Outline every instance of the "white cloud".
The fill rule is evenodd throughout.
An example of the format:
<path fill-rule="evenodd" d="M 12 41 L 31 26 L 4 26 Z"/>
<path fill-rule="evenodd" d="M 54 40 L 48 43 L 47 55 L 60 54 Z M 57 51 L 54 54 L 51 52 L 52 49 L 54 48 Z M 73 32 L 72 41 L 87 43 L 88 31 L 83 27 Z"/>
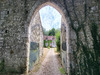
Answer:
<path fill-rule="evenodd" d="M 41 21 L 43 26 L 46 30 L 49 30 L 54 27 L 56 29 L 61 27 L 61 16 L 59 12 L 55 9 L 52 7 L 48 5 L 49 6 L 46 6 L 42 8 L 41 8 L 39 12 L 40 12 Z"/>

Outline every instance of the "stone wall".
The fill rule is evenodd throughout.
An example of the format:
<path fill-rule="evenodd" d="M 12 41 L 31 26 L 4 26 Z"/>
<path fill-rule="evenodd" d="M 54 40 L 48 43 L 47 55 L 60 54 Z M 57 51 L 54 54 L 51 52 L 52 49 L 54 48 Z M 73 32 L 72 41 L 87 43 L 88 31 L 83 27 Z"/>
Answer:
<path fill-rule="evenodd" d="M 27 47 L 26 43 L 28 39 L 27 38 L 25 28 L 25 24 L 24 26 L 26 18 L 25 5 L 25 1 L 19 0 L 13 0 L 15 1 L 9 0 L 0 0 L 0 72 L 5 72 L 18 73 L 22 73 L 26 71 L 26 65 L 27 51 Z"/>
<path fill-rule="evenodd" d="M 33 70 L 31 69 L 34 68 L 34 64 L 38 62 L 39 60 L 39 58 L 43 53 L 42 54 L 43 50 L 43 37 L 42 26 L 40 18 L 40 16 L 39 12 L 37 12 L 34 18 L 33 18 L 31 23 L 30 24 L 31 28 L 30 26 L 31 29 L 30 34 L 30 51 L 29 55 L 30 53 L 29 64 L 29 70 Z"/>
<path fill-rule="evenodd" d="M 100 1 L 98 0 L 0 0 L 0 71 L 5 72 L 17 73 L 18 72 L 22 73 L 26 71 L 27 66 L 28 54 L 28 50 L 27 45 L 29 42 L 29 37 L 28 39 L 30 21 L 32 20 L 32 15 L 33 17 L 35 16 L 37 11 L 42 7 L 46 5 L 46 4 L 39 6 L 42 4 L 49 1 L 49 3 L 46 3 L 54 7 L 60 12 L 62 16 L 65 16 L 66 21 L 67 19 L 68 26 L 67 31 L 68 29 L 68 40 L 67 45 L 68 45 L 66 53 L 67 61 L 67 73 L 70 75 L 99 75 L 100 73 L 100 45 L 99 47 L 100 43 Z"/>
<path fill-rule="evenodd" d="M 44 38 L 43 33 L 43 28 L 41 24 L 40 31 L 40 47 L 39 45 L 40 49 L 40 59 L 43 54 L 43 49 L 44 41 L 43 36 Z"/>
<path fill-rule="evenodd" d="M 69 24 L 70 28 L 69 33 L 71 34 L 69 35 L 70 43 L 69 50 L 71 50 L 71 53 L 69 54 L 70 60 L 70 75 L 99 75 L 100 73 L 100 67 L 99 69 L 100 65 L 99 66 L 100 62 L 100 54 L 99 56 L 100 52 L 100 45 L 99 47 L 100 41 L 100 4 L 99 6 L 100 1 L 96 0 L 83 0 L 85 1 L 79 0 L 64 0 L 65 9 L 67 13 L 67 17 L 69 18 L 70 22 Z"/>
<path fill-rule="evenodd" d="M 61 54 L 62 64 L 66 72 L 67 72 L 67 35 L 65 34 L 68 34 L 67 29 L 68 31 L 66 21 L 64 21 L 64 17 L 62 17 L 61 20 L 61 33 L 60 37 L 61 41 Z"/>

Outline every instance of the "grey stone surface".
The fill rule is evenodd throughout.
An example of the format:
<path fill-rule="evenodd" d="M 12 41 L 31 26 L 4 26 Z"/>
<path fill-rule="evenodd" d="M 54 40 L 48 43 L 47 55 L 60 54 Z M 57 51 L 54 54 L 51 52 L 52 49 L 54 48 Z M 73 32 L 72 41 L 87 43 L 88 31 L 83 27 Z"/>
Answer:
<path fill-rule="evenodd" d="M 29 36 L 30 40 L 30 48 L 29 57 L 30 55 L 29 60 L 29 70 L 31 71 L 34 67 L 34 66 L 39 60 L 39 59 L 41 56 L 43 52 L 43 37 L 42 26 L 40 18 L 40 15 L 38 11 L 33 19 L 32 17 L 32 19 L 30 25 L 30 32 L 29 30 L 30 33 L 29 34 L 30 38 Z"/>
<path fill-rule="evenodd" d="M 98 64 L 100 64 L 100 40 L 100 1 L 98 0 L 0 0 L 0 71 L 4 72 L 19 73 L 24 73 L 28 70 L 28 66 L 25 66 L 28 64 L 29 56 L 29 42 L 30 44 L 29 34 L 30 24 L 33 24 L 31 20 L 34 19 L 35 16 L 39 9 L 46 5 L 50 5 L 57 9 L 61 14 L 67 23 L 67 33 L 66 33 L 68 37 L 66 37 L 67 41 L 66 40 L 67 46 L 66 54 L 67 60 L 67 73 L 70 75 L 99 75 L 100 73 L 100 69 Z M 39 39 L 39 37 L 35 38 L 38 39 Z M 35 32 L 38 33 L 38 31 Z"/>

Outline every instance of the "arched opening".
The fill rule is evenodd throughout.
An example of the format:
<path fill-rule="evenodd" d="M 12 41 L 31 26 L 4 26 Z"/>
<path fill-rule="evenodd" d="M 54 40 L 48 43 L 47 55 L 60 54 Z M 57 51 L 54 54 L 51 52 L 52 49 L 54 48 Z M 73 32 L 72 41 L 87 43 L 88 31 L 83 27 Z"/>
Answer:
<path fill-rule="evenodd" d="M 40 32 L 44 32 L 43 31 L 42 27 L 40 23 L 41 23 L 39 14 L 39 10 L 44 7 L 48 5 L 56 9 L 61 15 L 62 16 L 61 21 L 61 34 L 60 39 L 61 37 L 61 43 L 60 41 L 61 45 L 61 53 L 62 63 L 64 67 L 66 70 L 67 72 L 67 68 L 68 62 L 67 64 L 68 59 L 67 61 L 68 56 L 67 58 L 67 53 L 69 49 L 68 48 L 68 38 L 69 40 L 68 33 L 69 35 L 68 31 L 68 27 L 67 22 L 65 18 L 65 16 L 60 8 L 61 7 L 59 7 L 55 4 L 50 2 L 46 2 L 46 3 L 41 4 L 35 11 L 32 16 L 29 27 L 29 37 L 28 52 L 28 57 L 27 62 L 28 60 L 27 67 L 27 71 L 31 70 L 33 68 L 32 63 L 33 65 L 33 61 L 36 61 L 34 62 L 38 61 L 38 59 L 43 53 L 43 48 L 40 49 L 39 45 L 40 47 L 40 43 L 42 47 L 44 45 L 41 44 L 43 40 L 42 41 L 43 37 L 44 36 L 40 37 L 40 36 L 44 34 Z M 38 55 L 34 56 L 35 54 L 34 53 L 32 55 L 30 50 L 31 48 L 33 48 L 32 50 L 33 53 L 33 50 L 33 49 L 36 50 L 37 48 L 38 50 L 34 52 L 38 52 L 37 53 L 37 54 Z M 34 49 L 34 47 L 31 46 L 35 46 L 36 48 Z M 33 40 L 30 38 L 35 38 Z M 32 59 L 31 61 L 31 57 L 33 55 Z M 38 39 L 37 41 L 35 40 Z M 32 34 L 33 32 L 33 36 Z M 33 60 L 34 58 L 35 60 Z"/>
<path fill-rule="evenodd" d="M 57 46 L 60 46 L 60 32 L 61 30 L 60 31 L 61 27 L 61 17 L 62 17 L 60 13 L 54 8 L 48 5 L 49 6 L 46 6 L 40 9 L 39 11 L 42 25 L 43 29 L 44 37 L 44 47 L 47 48 L 48 47 L 53 48 L 57 47 L 58 49 L 56 50 L 60 50 L 60 47 Z M 58 43 L 56 47 L 56 41 L 59 42 L 59 45 Z"/>
<path fill-rule="evenodd" d="M 43 44 L 38 42 L 42 42 L 42 38 L 40 38 L 40 35 L 42 35 L 42 28 L 39 21 L 37 23 L 34 19 L 35 17 L 39 19 L 38 15 L 38 11 L 43 7 L 47 5 L 49 5 L 55 8 L 62 16 L 62 21 L 61 26 L 62 24 L 61 35 L 62 35 L 61 38 L 62 54 L 61 52 L 62 58 L 62 62 L 66 64 L 62 64 L 65 66 L 66 69 L 66 65 L 67 63 L 67 75 L 100 75 L 100 65 L 99 67 L 100 61 L 100 21 L 100 4 L 99 6 L 100 0 L 91 0 L 93 1 L 87 0 L 40 0 L 0 0 L 0 75 L 4 75 L 8 74 L 12 75 L 13 72 L 15 74 L 13 75 L 24 73 L 30 70 L 29 67 L 30 59 L 37 58 L 39 57 L 42 56 L 42 47 L 40 50 L 40 45 L 42 45 Z M 33 56 L 33 48 L 37 55 L 38 56 Z M 30 58 L 30 53 L 33 57 L 34 58 Z M 32 62 L 37 60 L 39 59 L 34 59 Z M 29 50 L 32 49 L 32 52 Z M 35 46 L 36 48 L 32 47 Z M 34 26 L 31 25 L 35 24 L 34 25 Z M 35 35 L 37 36 L 32 36 Z M 27 67 L 27 71 L 26 69 Z"/>

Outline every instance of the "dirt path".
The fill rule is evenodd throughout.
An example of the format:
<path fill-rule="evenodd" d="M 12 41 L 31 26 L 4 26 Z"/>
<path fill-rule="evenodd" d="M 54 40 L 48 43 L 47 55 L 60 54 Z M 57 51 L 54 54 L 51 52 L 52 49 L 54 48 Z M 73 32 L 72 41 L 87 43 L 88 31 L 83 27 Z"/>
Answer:
<path fill-rule="evenodd" d="M 62 75 L 59 70 L 59 66 L 60 66 L 58 63 L 58 62 L 57 58 L 54 52 L 54 48 L 51 48 L 48 53 L 42 64 L 41 68 L 38 70 L 39 71 L 31 75 Z"/>

